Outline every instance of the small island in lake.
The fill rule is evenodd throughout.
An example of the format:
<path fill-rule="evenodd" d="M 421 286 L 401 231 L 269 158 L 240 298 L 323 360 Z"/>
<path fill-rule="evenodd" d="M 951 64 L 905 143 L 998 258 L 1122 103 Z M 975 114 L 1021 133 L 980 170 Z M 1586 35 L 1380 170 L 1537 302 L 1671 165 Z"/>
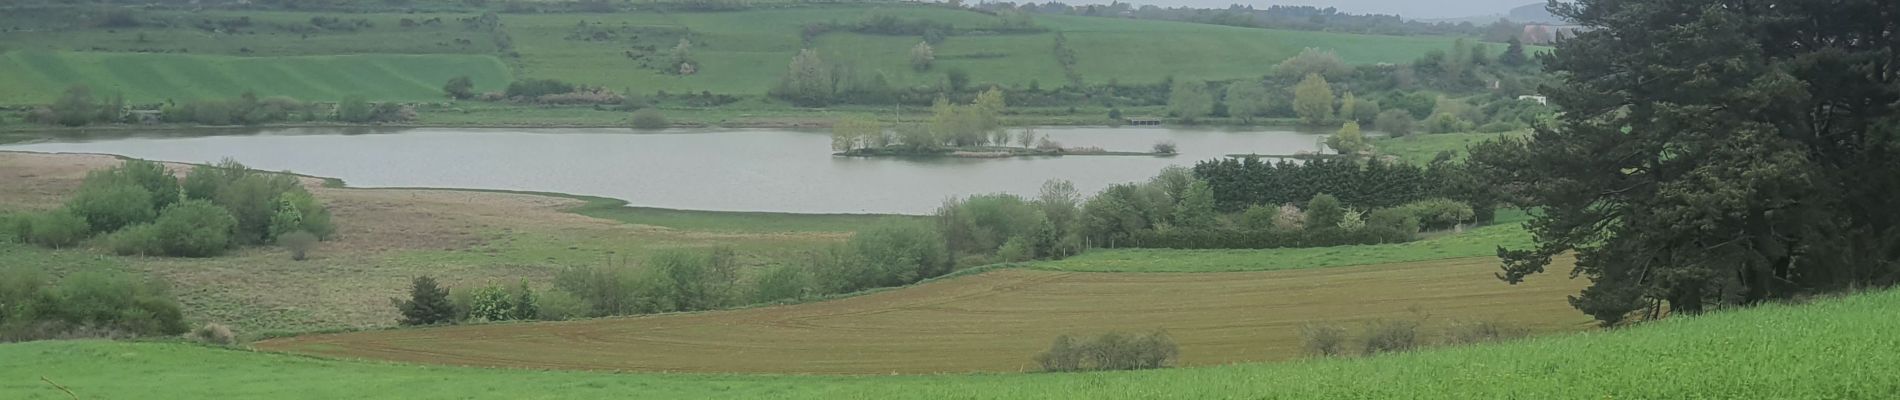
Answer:
<path fill-rule="evenodd" d="M 877 120 L 868 118 L 844 118 L 833 123 L 832 148 L 837 156 L 864 157 L 936 157 L 991 158 L 1086 155 L 1091 156 L 1172 156 L 1178 153 L 1174 142 L 1158 142 L 1148 152 L 1130 151 L 1111 151 L 1096 147 L 1066 147 L 1028 128 L 1013 132 L 1002 127 L 998 116 L 1005 107 L 1001 92 L 993 88 L 977 96 L 971 104 L 959 105 L 940 98 L 933 108 L 933 115 L 925 122 L 900 124 L 889 129 Z"/>

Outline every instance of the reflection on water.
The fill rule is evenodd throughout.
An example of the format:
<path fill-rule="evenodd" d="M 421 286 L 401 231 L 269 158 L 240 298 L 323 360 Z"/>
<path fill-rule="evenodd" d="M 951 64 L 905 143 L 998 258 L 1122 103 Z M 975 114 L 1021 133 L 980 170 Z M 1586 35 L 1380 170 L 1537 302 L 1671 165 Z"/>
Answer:
<path fill-rule="evenodd" d="M 1145 180 L 1167 165 L 1186 165 L 1235 153 L 1284 154 L 1319 150 L 1319 136 L 1282 130 L 1249 132 L 1152 128 L 1061 127 L 1036 130 L 1069 147 L 1092 146 L 1114 151 L 1145 151 L 1163 139 L 1177 143 L 1181 154 L 1174 157 L 1132 157 L 1084 156 L 996 159 L 874 159 L 831 157 L 828 133 L 766 129 L 671 130 L 657 134 L 631 134 L 623 129 L 448 129 L 308 128 L 204 131 L 102 136 L 0 146 L 4 150 L 105 153 L 168 161 L 209 162 L 229 157 L 258 168 L 341 178 L 355 187 L 444 187 L 544 191 L 620 198 L 638 206 L 704 210 L 821 213 L 929 213 L 948 197 L 1000 192 L 1034 195 L 1044 181 L 1066 178 L 1087 194 L 1111 184 Z"/>

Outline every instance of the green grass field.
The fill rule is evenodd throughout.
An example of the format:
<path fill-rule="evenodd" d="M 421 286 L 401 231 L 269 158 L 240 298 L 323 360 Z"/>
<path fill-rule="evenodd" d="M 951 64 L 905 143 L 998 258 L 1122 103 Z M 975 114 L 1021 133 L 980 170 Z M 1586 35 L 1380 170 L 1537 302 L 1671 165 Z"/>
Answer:
<path fill-rule="evenodd" d="M 68 86 L 84 84 L 92 88 L 96 97 L 122 93 L 129 102 L 142 103 L 211 98 L 234 98 L 249 90 L 260 96 L 289 96 L 303 100 L 334 101 L 353 95 L 373 100 L 425 101 L 442 99 L 441 85 L 453 76 L 471 76 L 481 90 L 498 90 L 511 80 L 507 67 L 494 57 L 479 55 L 363 55 L 256 57 L 168 54 L 19 51 L 0 53 L 0 104 L 41 104 L 53 102 Z"/>
<path fill-rule="evenodd" d="M 1451 399 L 1873 399 L 1900 396 L 1900 382 L 1891 378 L 1900 365 L 1900 339 L 1890 333 L 1900 329 L 1900 291 L 1885 291 L 1798 305 L 1777 305 L 1666 320 L 1623 330 L 1552 336 L 1502 344 L 1444 348 L 1383 357 L 1110 373 L 830 377 L 819 376 L 622 374 L 437 367 L 332 360 L 211 348 L 184 344 L 87 341 L 41 342 L 0 345 L 0 393 L 15 399 L 69 399 L 41 377 L 71 389 L 80 398 L 133 398 L 166 399 L 229 398 L 316 399 L 352 398 L 451 399 L 482 398 L 537 399 L 574 398 L 870 399 L 1015 398 L 1351 399 L 1374 398 Z"/>
<path fill-rule="evenodd" d="M 441 84 L 454 75 L 472 75 L 480 91 L 498 90 L 516 77 L 551 78 L 642 94 L 664 91 L 760 95 L 776 84 L 792 57 L 803 45 L 799 32 L 808 24 L 825 22 L 854 23 L 873 13 L 946 22 L 969 32 L 999 25 L 1000 19 L 981 13 L 930 6 L 887 4 L 774 8 L 729 12 L 647 12 L 604 14 L 502 14 L 502 23 L 520 58 L 493 58 L 498 49 L 489 33 L 463 26 L 463 14 L 361 14 L 215 11 L 211 12 L 147 11 L 147 21 L 165 21 L 134 28 L 43 28 L 0 33 L 0 104 L 45 104 L 71 84 L 85 83 L 105 92 L 122 92 L 134 101 L 233 96 L 246 90 L 316 100 L 335 100 L 346 94 L 360 94 L 373 100 L 438 100 Z M 932 70 L 919 72 L 908 66 L 908 51 L 921 37 L 834 32 L 821 35 L 813 44 L 828 61 L 865 73 L 882 73 L 893 86 L 908 87 L 939 84 L 949 69 L 965 70 L 977 84 L 1062 86 L 1068 82 L 1053 54 L 1055 32 L 1064 32 L 1079 61 L 1076 69 L 1087 83 L 1151 83 L 1169 78 L 1223 80 L 1262 76 L 1275 64 L 1310 46 L 1332 50 L 1351 63 L 1406 62 L 1434 49 L 1449 48 L 1454 37 L 1398 37 L 1258 29 L 1158 21 L 1043 15 L 1035 21 L 1050 32 L 1019 34 L 969 34 L 953 36 L 937 46 L 938 63 Z M 682 37 L 691 38 L 700 73 L 685 76 L 663 73 L 656 61 Z M 369 25 L 350 29 L 312 29 L 311 18 L 363 19 Z M 211 31 L 197 23 L 248 18 L 251 24 L 233 31 Z M 425 21 L 440 18 L 441 23 L 404 26 L 400 20 Z M 590 35 L 601 30 L 612 34 L 598 39 Z"/>

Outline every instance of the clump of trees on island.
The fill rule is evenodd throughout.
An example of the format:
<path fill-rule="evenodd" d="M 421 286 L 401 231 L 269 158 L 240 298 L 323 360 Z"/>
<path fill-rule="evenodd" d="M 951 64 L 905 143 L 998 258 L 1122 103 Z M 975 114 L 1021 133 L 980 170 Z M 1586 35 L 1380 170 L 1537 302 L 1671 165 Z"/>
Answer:
<path fill-rule="evenodd" d="M 65 206 L 56 210 L 0 216 L 0 232 L 14 240 L 54 248 L 75 247 L 95 238 L 94 243 L 122 255 L 189 257 L 214 257 L 236 246 L 269 244 L 290 236 L 304 248 L 304 234 L 320 241 L 335 232 L 327 209 L 304 188 L 294 175 L 260 173 L 233 161 L 195 167 L 182 182 L 161 164 L 140 160 L 128 160 L 116 167 L 91 173 Z"/>
<path fill-rule="evenodd" d="M 1157 142 L 1150 152 L 1111 152 L 1097 148 L 1066 148 L 1031 129 L 1013 132 L 1005 128 L 1000 117 L 1006 108 L 1003 91 L 993 88 L 978 95 L 971 104 L 959 105 L 942 98 L 933 106 L 931 119 L 921 124 L 901 124 L 890 130 L 875 119 L 856 117 L 843 118 L 834 122 L 832 132 L 832 149 L 846 156 L 916 156 L 953 155 L 967 157 L 998 157 L 1032 155 L 1092 154 L 1097 155 L 1173 155 L 1178 150 L 1172 142 Z"/>

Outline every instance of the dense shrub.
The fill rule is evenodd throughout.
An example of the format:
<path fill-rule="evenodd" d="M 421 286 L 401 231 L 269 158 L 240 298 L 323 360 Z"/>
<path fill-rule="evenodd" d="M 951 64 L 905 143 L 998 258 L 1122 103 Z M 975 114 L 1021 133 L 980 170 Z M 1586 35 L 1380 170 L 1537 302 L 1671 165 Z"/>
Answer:
<path fill-rule="evenodd" d="M 1035 204 L 1016 195 L 1005 194 L 973 195 L 961 201 L 947 201 L 936 211 L 936 224 L 944 239 L 948 250 L 961 255 L 977 254 L 981 255 L 994 254 L 1008 241 L 1023 237 L 1026 245 L 1031 241 L 1050 241 L 1046 237 L 1052 228 L 1040 209 Z M 1034 248 L 1025 249 L 1033 255 Z"/>
<path fill-rule="evenodd" d="M 651 130 L 665 129 L 670 127 L 670 123 L 658 109 L 651 107 L 646 107 L 633 112 L 631 118 L 631 124 L 634 129 Z"/>
<path fill-rule="evenodd" d="M 1066 335 L 1058 337 L 1048 350 L 1034 357 L 1046 372 L 1098 371 L 1111 370 L 1134 370 L 1167 368 L 1173 366 L 1179 356 L 1179 348 L 1166 333 L 1157 331 L 1146 335 L 1129 335 L 1116 332 L 1107 333 L 1090 340 L 1078 343 Z"/>
<path fill-rule="evenodd" d="M 420 276 L 413 279 L 408 299 L 390 299 L 403 317 L 398 321 L 404 325 L 426 325 L 452 323 L 457 319 L 455 307 L 448 298 L 449 294 L 447 289 L 438 285 L 434 279 L 428 276 Z"/>
<path fill-rule="evenodd" d="M 58 210 L 49 212 L 25 215 L 14 218 L 13 231 L 17 239 L 23 242 L 51 248 L 62 248 L 75 246 L 90 236 L 90 227 L 85 219 L 67 210 Z"/>
<path fill-rule="evenodd" d="M 443 89 L 445 95 L 451 99 L 462 100 L 473 98 L 475 95 L 473 81 L 467 76 L 458 76 L 448 80 Z"/>
<path fill-rule="evenodd" d="M 228 210 L 237 220 L 234 241 L 240 244 L 256 244 L 271 243 L 277 234 L 300 230 L 306 231 L 323 238 L 333 231 L 327 210 L 304 189 L 296 177 L 285 174 L 270 174 L 260 173 L 234 161 L 226 160 L 214 166 L 202 165 L 195 168 L 185 181 L 184 190 L 187 198 L 207 200 Z"/>
<path fill-rule="evenodd" d="M 568 267 L 555 275 L 555 288 L 585 305 L 585 316 L 631 315 L 654 312 L 658 309 L 650 297 L 645 295 L 645 283 L 636 269 L 629 266 L 610 263 L 604 265 Z"/>
<path fill-rule="evenodd" d="M 238 222 L 227 210 L 202 200 L 188 200 L 168 207 L 151 226 L 160 240 L 160 246 L 166 255 L 178 257 L 209 257 L 219 255 L 233 244 L 232 233 Z"/>
<path fill-rule="evenodd" d="M 811 294 L 812 284 L 810 275 L 803 269 L 795 266 L 781 265 L 766 268 L 758 274 L 749 297 L 749 301 L 754 304 L 759 304 L 801 299 Z"/>
<path fill-rule="evenodd" d="M 644 285 L 659 307 L 658 311 L 690 311 L 711 310 L 728 306 L 735 297 L 738 279 L 738 272 L 734 253 L 729 248 L 719 247 L 709 251 L 667 250 L 654 253 L 644 265 L 650 284 Z"/>
<path fill-rule="evenodd" d="M 1419 219 L 1409 210 L 1398 208 L 1377 209 L 1367 214 L 1365 221 L 1365 226 L 1386 228 L 1396 232 L 1415 233 L 1420 230 Z"/>
<path fill-rule="evenodd" d="M 924 223 L 892 219 L 857 232 L 847 244 L 868 267 L 870 275 L 863 278 L 860 288 L 899 286 L 948 273 L 952 264 L 942 234 Z"/>
<path fill-rule="evenodd" d="M 121 274 L 95 271 L 82 271 L 58 280 L 56 284 L 37 268 L 24 266 L 0 266 L 0 306 L 0 342 L 59 338 L 153 336 L 182 334 L 187 331 L 180 308 L 162 286 Z"/>
<path fill-rule="evenodd" d="M 86 220 L 91 232 L 111 232 L 127 226 L 152 221 L 156 215 L 152 193 L 144 188 L 102 172 L 91 173 L 77 193 L 67 203 L 67 209 Z"/>
<path fill-rule="evenodd" d="M 141 224 L 128 227 L 108 235 L 103 239 L 105 246 L 115 254 L 130 256 L 160 256 L 166 254 L 162 237 L 156 226 L 152 224 Z"/>
<path fill-rule="evenodd" d="M 1422 200 L 1404 205 L 1396 208 L 1415 217 L 1421 228 L 1429 230 L 1439 230 L 1450 229 L 1459 225 L 1475 222 L 1476 214 L 1474 209 L 1471 205 L 1452 200 L 1439 198 Z"/>

